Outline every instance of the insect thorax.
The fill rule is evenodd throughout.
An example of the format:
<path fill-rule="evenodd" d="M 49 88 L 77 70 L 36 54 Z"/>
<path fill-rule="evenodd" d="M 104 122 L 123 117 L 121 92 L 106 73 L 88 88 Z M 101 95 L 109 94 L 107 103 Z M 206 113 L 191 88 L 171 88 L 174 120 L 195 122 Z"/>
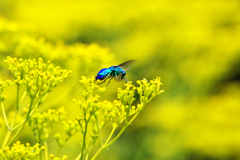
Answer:
<path fill-rule="evenodd" d="M 111 71 L 110 75 L 113 76 L 117 76 L 125 74 L 124 75 L 127 73 L 118 66 L 112 66 L 108 69 L 111 69 Z"/>

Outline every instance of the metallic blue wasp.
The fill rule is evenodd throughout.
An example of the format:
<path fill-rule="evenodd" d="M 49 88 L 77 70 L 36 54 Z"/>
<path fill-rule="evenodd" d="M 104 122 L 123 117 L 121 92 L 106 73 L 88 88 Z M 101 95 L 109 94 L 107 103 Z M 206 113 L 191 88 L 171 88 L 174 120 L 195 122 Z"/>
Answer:
<path fill-rule="evenodd" d="M 128 61 L 127 61 L 121 64 L 116 66 L 112 66 L 108 68 L 104 68 L 98 72 L 97 76 L 96 76 L 95 80 L 102 80 L 104 81 L 100 83 L 100 84 L 104 83 L 106 80 L 110 78 L 110 79 L 107 85 L 106 86 L 109 84 L 113 77 L 116 77 L 117 80 L 122 80 L 124 77 L 126 83 L 127 81 L 127 80 L 125 76 L 126 75 L 126 71 L 124 71 L 129 69 L 128 67 L 136 60 L 130 60 Z"/>

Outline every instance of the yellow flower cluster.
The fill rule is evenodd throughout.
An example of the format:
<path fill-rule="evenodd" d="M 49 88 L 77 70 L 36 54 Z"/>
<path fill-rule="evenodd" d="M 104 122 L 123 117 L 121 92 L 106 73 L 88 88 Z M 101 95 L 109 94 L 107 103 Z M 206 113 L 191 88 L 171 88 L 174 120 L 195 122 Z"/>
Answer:
<path fill-rule="evenodd" d="M 1 93 L 4 91 L 5 87 L 6 88 L 14 83 L 15 82 L 13 82 L 9 80 L 3 81 L 0 79 L 0 102 L 4 101 L 6 97 Z"/>
<path fill-rule="evenodd" d="M 51 153 L 49 157 L 50 159 L 51 160 L 66 160 L 68 158 L 67 155 L 65 155 L 61 158 L 56 157 L 52 154 Z"/>
<path fill-rule="evenodd" d="M 84 91 L 83 89 L 82 95 L 85 99 L 86 101 L 87 102 L 83 103 L 74 99 L 73 98 L 73 102 L 79 106 L 81 112 L 80 113 L 79 117 L 77 117 L 77 120 L 79 123 L 81 130 L 82 133 L 85 133 L 85 129 L 86 123 L 88 123 L 91 119 L 92 116 L 95 116 L 99 115 L 98 110 L 100 109 L 101 105 L 101 103 L 98 103 L 98 101 L 100 97 L 101 94 L 103 94 L 106 88 L 104 87 L 102 88 L 97 85 L 94 78 L 95 77 L 87 78 L 83 76 L 81 81 L 80 79 L 80 81 L 84 86 Z M 96 88 L 97 92 L 95 96 L 94 94 L 94 91 Z"/>
<path fill-rule="evenodd" d="M 63 121 L 63 127 L 67 136 L 66 140 L 67 140 L 77 132 L 81 129 L 80 128 L 77 121 L 72 122 L 70 119 L 68 122 Z"/>
<path fill-rule="evenodd" d="M 8 160 L 12 159 L 14 160 L 21 159 L 28 160 L 32 160 L 36 159 L 39 155 L 42 149 L 43 151 L 45 148 L 44 146 L 40 147 L 39 144 L 40 143 L 37 143 L 33 146 L 31 147 L 29 143 L 26 143 L 26 145 L 20 143 L 20 141 L 17 141 L 16 144 L 15 142 L 11 148 L 7 146 L 2 149 L 0 149 L 0 159 L 3 160 Z"/>
<path fill-rule="evenodd" d="M 47 122 L 46 124 L 46 119 L 44 115 L 39 113 L 35 112 L 30 118 L 28 121 L 28 123 L 30 127 L 33 132 L 35 137 L 36 137 L 37 141 L 40 142 L 40 139 L 47 139 L 47 133 L 44 134 L 45 131 L 46 133 L 46 130 L 44 130 L 46 126 Z"/>
<path fill-rule="evenodd" d="M 28 29 L 18 25 L 17 23 L 11 22 L 5 19 L 4 20 L 0 15 L 0 59 L 4 59 L 8 55 L 19 57 L 26 58 L 42 57 L 43 59 L 47 59 L 59 65 L 64 68 L 71 68 L 79 80 L 81 75 L 86 75 L 90 73 L 96 72 L 96 67 L 102 68 L 106 65 L 107 66 L 114 62 L 114 54 L 111 54 L 108 48 L 104 48 L 97 44 L 89 44 L 75 43 L 68 45 L 64 44 L 64 42 L 58 39 L 55 44 L 48 41 L 43 37 L 36 37 L 30 33 L 29 33 Z M 0 68 L 4 64 L 0 63 Z"/>
<path fill-rule="evenodd" d="M 58 133 L 55 134 L 54 137 L 58 145 L 58 152 L 57 157 L 61 149 L 72 136 L 76 134 L 74 133 L 76 133 L 81 130 L 79 124 L 78 126 L 78 121 L 71 122 L 73 121 L 69 120 L 68 122 L 63 121 L 63 127 L 65 131 L 66 135 L 66 137 L 64 141 L 61 139 L 61 135 Z"/>
<path fill-rule="evenodd" d="M 139 87 L 135 87 L 130 80 L 126 85 L 125 83 L 126 89 L 119 88 L 117 96 L 118 100 L 116 100 L 112 103 L 107 101 L 98 102 L 100 95 L 104 92 L 106 88 L 101 88 L 97 85 L 93 78 L 82 77 L 80 81 L 84 86 L 84 90 L 81 95 L 85 98 L 86 102 L 82 103 L 81 101 L 73 100 L 81 109 L 80 115 L 77 119 L 79 122 L 80 126 L 85 126 L 86 119 L 89 121 L 92 115 L 95 115 L 92 117 L 100 117 L 102 125 L 108 122 L 108 121 L 112 121 L 113 125 L 116 126 L 120 124 L 123 120 L 134 114 L 140 110 L 142 110 L 145 105 L 153 98 L 157 95 L 163 92 L 163 90 L 160 90 L 160 85 L 162 85 L 158 76 L 156 79 L 150 81 L 150 83 L 145 79 L 138 81 Z M 140 96 L 140 104 L 136 107 L 132 105 L 135 99 L 135 89 Z M 96 95 L 93 95 L 95 89 L 97 89 Z M 85 127 L 81 127 L 82 129 Z"/>
<path fill-rule="evenodd" d="M 54 136 L 55 139 L 57 143 L 59 148 L 63 147 L 63 146 L 65 143 L 59 138 L 62 136 L 58 133 L 57 132 Z"/>
<path fill-rule="evenodd" d="M 29 118 L 28 123 L 36 138 L 39 143 L 42 140 L 46 140 L 48 137 L 49 132 L 49 128 L 53 128 L 56 124 L 58 122 L 64 118 L 65 118 L 66 114 L 66 111 L 63 109 L 65 108 L 61 108 L 57 110 L 52 109 L 48 109 L 48 111 L 40 114 L 41 113 L 36 112 Z"/>
<path fill-rule="evenodd" d="M 99 116 L 102 121 L 101 122 L 102 126 L 110 121 L 112 122 L 113 129 L 114 128 L 115 128 L 121 123 L 128 117 L 134 114 L 138 111 L 135 106 L 127 105 L 129 104 L 123 105 L 124 104 L 120 101 L 122 100 L 114 100 L 113 103 L 112 103 L 108 101 L 104 101 L 100 104 L 102 104 L 101 111 L 100 109 L 101 114 Z M 126 95 L 123 96 L 129 96 L 128 93 L 129 92 L 125 92 L 126 90 L 119 89 L 118 91 L 119 91 L 118 95 L 121 94 L 125 94 L 123 93 L 124 91 Z M 131 97 L 132 101 L 134 101 L 135 98 Z M 132 97 L 134 95 L 133 93 Z"/>
<path fill-rule="evenodd" d="M 139 87 L 135 87 L 130 80 L 126 85 L 125 83 L 126 89 L 124 89 L 124 90 L 120 88 L 118 90 L 118 94 L 117 96 L 118 100 L 114 100 L 113 103 L 106 101 L 102 102 L 101 112 L 100 116 L 102 120 L 102 124 L 107 123 L 105 122 L 111 121 L 113 126 L 117 126 L 126 119 L 130 116 L 136 113 L 140 110 L 142 110 L 145 105 L 153 98 L 157 95 L 163 92 L 163 90 L 160 90 L 160 85 L 162 85 L 158 76 L 156 79 L 150 81 L 150 83 L 145 79 L 136 82 L 140 85 Z M 135 90 L 138 90 L 137 91 L 140 96 L 140 101 L 141 103 L 136 107 L 132 105 L 135 99 L 134 97 L 135 95 Z"/>
<path fill-rule="evenodd" d="M 55 87 L 61 82 L 69 76 L 72 72 L 65 69 L 61 69 L 58 67 L 54 67 L 52 63 L 49 61 L 46 63 L 43 62 L 42 58 L 38 58 L 38 60 L 34 59 L 22 60 L 24 59 L 20 58 L 19 59 L 8 56 L 6 61 L 8 65 L 8 68 L 11 72 L 13 76 L 17 81 L 27 92 L 31 99 L 42 97 L 46 94 L 52 91 L 54 87 Z"/>
<path fill-rule="evenodd" d="M 113 103 L 107 101 L 99 102 L 100 95 L 103 94 L 106 88 L 102 88 L 97 85 L 97 81 L 93 77 L 91 78 L 82 77 L 80 81 L 84 86 L 82 94 L 85 100 L 85 102 L 78 101 L 74 99 L 73 102 L 79 106 L 80 110 L 80 115 L 76 118 L 80 127 L 80 131 L 82 132 L 83 136 L 83 144 L 81 158 L 85 151 L 88 157 L 90 151 L 92 147 L 95 143 L 98 137 L 102 146 L 93 159 L 98 155 L 100 151 L 108 146 L 114 142 L 124 131 L 131 123 L 136 117 L 147 103 L 153 98 L 157 95 L 163 92 L 160 88 L 162 84 L 159 77 L 149 82 L 145 79 L 138 81 L 139 87 L 135 87 L 130 80 L 126 85 L 125 83 L 126 88 L 124 89 L 119 88 L 117 96 L 118 100 L 114 100 Z M 103 144 L 101 136 L 100 129 L 104 127 L 108 122 L 112 122 L 113 129 L 107 141 Z M 111 141 L 110 140 L 115 130 L 124 120 L 124 125 L 122 129 L 118 135 Z M 92 132 L 90 140 L 88 144 L 85 143 L 89 121 L 92 126 Z M 136 98 L 134 97 L 136 90 L 140 97 L 140 104 L 136 106 L 132 105 Z M 73 127 L 76 128 L 76 126 Z"/>
<path fill-rule="evenodd" d="M 4 89 L 13 84 L 15 82 L 13 82 L 9 80 L 3 81 L 0 79 L 0 93 L 4 91 Z"/>
<path fill-rule="evenodd" d="M 145 79 L 144 79 L 140 81 L 138 79 L 137 83 L 141 86 L 137 87 L 137 91 L 140 96 L 140 100 L 141 104 L 138 104 L 138 107 L 141 111 L 146 103 L 147 103 L 153 98 L 157 95 L 158 95 L 163 92 L 165 91 L 161 90 L 160 91 L 160 87 L 162 84 L 160 80 L 160 77 L 158 77 L 155 79 L 150 81 L 150 83 Z"/>
<path fill-rule="evenodd" d="M 49 121 L 51 127 L 54 127 L 59 120 L 61 120 L 65 118 L 67 113 L 64 108 L 65 107 L 62 107 L 57 110 L 52 109 L 48 109 L 46 113 L 45 111 L 43 114 L 47 120 L 48 121 Z"/>

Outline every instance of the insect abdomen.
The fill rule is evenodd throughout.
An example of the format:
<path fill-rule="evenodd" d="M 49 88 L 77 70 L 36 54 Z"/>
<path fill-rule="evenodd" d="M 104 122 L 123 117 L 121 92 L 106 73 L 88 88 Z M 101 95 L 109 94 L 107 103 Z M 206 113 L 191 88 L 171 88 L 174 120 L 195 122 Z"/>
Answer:
<path fill-rule="evenodd" d="M 97 80 L 98 79 L 102 80 L 109 76 L 111 72 L 112 71 L 108 68 L 103 68 L 105 69 L 100 70 L 97 75 L 95 79 Z"/>

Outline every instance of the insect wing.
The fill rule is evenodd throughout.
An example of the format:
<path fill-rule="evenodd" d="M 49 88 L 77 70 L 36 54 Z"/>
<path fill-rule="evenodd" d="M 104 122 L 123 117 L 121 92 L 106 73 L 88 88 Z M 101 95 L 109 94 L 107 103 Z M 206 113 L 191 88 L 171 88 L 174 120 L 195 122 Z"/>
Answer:
<path fill-rule="evenodd" d="M 128 61 L 127 61 L 119 65 L 118 66 L 122 68 L 124 70 L 129 70 L 131 65 L 133 65 L 133 63 L 137 60 L 130 60 Z"/>

